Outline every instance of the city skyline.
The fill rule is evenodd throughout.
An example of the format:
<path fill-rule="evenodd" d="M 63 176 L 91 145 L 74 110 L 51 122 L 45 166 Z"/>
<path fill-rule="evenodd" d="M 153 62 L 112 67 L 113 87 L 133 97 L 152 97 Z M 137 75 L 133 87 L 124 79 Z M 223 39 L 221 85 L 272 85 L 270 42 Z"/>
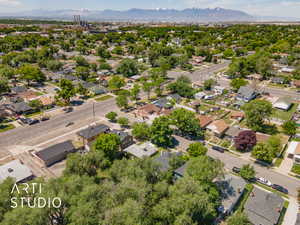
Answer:
<path fill-rule="evenodd" d="M 223 7 L 221 8 L 240 10 L 253 15 L 289 17 L 298 17 L 298 13 L 300 9 L 300 2 L 297 0 L 251 0 L 247 1 L 237 0 L 169 0 L 163 1 L 155 0 L 151 1 L 137 0 L 128 0 L 124 1 L 118 0 L 113 0 L 108 2 L 103 0 L 88 0 L 84 2 L 76 0 L 42 0 L 0 0 L 0 16 L 2 11 L 2 13 L 22 11 L 38 9 L 58 10 L 61 9 L 78 9 L 101 10 L 109 9 L 118 10 L 126 10 L 132 8 L 152 9 L 159 8 L 180 9 L 196 7 L 197 8 L 210 8 Z"/>

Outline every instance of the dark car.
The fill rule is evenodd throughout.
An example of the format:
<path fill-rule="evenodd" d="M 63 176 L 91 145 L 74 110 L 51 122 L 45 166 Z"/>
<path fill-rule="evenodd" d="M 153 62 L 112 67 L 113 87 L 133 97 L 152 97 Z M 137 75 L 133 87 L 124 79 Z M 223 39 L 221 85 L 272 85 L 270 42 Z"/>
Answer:
<path fill-rule="evenodd" d="M 42 116 L 41 121 L 46 121 L 50 119 L 50 117 L 43 117 Z"/>
<path fill-rule="evenodd" d="M 28 119 L 27 122 L 27 124 L 32 125 L 33 125 L 40 122 L 38 119 Z"/>
<path fill-rule="evenodd" d="M 273 183 L 271 187 L 276 190 L 286 194 L 288 194 L 288 190 L 280 185 L 274 184 Z"/>
<path fill-rule="evenodd" d="M 71 122 L 67 123 L 65 127 L 68 127 L 74 125 L 74 122 Z"/>
<path fill-rule="evenodd" d="M 71 107 L 66 108 L 62 109 L 66 112 L 64 113 L 69 113 L 73 111 L 73 108 Z"/>
<path fill-rule="evenodd" d="M 220 152 L 223 153 L 225 152 L 225 149 L 221 147 L 217 146 L 213 146 L 212 149 Z"/>
<path fill-rule="evenodd" d="M 232 171 L 235 173 L 240 173 L 241 169 L 242 168 L 234 167 L 233 166 Z"/>

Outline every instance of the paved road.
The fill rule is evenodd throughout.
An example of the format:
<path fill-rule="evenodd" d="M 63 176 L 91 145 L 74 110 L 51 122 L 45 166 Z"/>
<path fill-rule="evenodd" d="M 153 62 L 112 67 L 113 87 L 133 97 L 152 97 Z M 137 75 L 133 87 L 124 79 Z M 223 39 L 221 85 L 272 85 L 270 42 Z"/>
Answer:
<path fill-rule="evenodd" d="M 239 158 L 231 153 L 221 153 L 213 150 L 209 150 L 208 155 L 214 158 L 219 159 L 224 163 L 226 168 L 230 170 L 235 166 L 237 167 L 241 167 L 246 164 L 250 164 L 254 166 L 255 170 L 257 173 L 257 177 L 263 177 L 269 180 L 270 180 L 270 182 L 275 184 L 279 184 L 285 187 L 289 190 L 289 194 L 294 197 L 297 197 L 297 189 L 300 188 L 300 180 L 296 178 L 289 177 L 285 175 L 276 172 L 272 169 L 269 169 L 265 167 L 252 162 L 250 162 L 241 158 Z"/>
<path fill-rule="evenodd" d="M 1 150 L 1 146 L 20 145 L 35 145 L 64 134 L 73 130 L 77 128 L 82 127 L 92 122 L 93 122 L 93 104 L 91 101 L 90 103 L 86 103 L 81 106 L 76 107 L 73 112 L 66 114 L 61 114 L 53 117 L 48 121 L 43 122 L 35 125 L 17 128 L 0 134 L 0 152 Z M 110 99 L 105 101 L 95 103 L 95 112 L 96 118 L 104 115 L 109 112 L 118 110 L 114 99 Z M 75 124 L 70 127 L 64 127 L 69 122 L 74 122 Z"/>

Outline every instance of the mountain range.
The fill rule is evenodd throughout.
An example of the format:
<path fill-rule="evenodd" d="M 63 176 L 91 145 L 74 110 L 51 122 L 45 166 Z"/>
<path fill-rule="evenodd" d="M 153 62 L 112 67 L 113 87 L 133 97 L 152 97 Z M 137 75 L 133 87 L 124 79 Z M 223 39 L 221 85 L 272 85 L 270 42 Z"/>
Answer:
<path fill-rule="evenodd" d="M 82 19 L 92 21 L 119 21 L 142 22 L 219 22 L 242 21 L 292 21 L 298 20 L 294 18 L 264 17 L 262 16 L 253 16 L 242 11 L 220 8 L 207 8 L 203 9 L 199 8 L 189 8 L 181 10 L 169 9 L 130 9 L 125 11 L 109 10 L 97 11 L 99 10 L 74 10 L 70 9 L 60 10 L 45 10 L 41 9 L 14 13 L 1 13 L 0 17 L 5 18 L 23 18 L 46 19 L 55 19 L 72 20 L 74 15 L 81 15 Z"/>

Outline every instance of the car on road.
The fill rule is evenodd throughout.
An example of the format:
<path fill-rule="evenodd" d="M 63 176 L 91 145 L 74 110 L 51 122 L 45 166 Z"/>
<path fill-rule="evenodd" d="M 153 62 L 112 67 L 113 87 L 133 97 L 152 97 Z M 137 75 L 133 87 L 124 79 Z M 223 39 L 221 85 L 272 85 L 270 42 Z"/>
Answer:
<path fill-rule="evenodd" d="M 218 151 L 222 153 L 226 152 L 225 151 L 225 149 L 221 147 L 217 146 L 212 146 L 212 149 L 216 151 Z"/>
<path fill-rule="evenodd" d="M 64 113 L 69 113 L 73 111 L 73 108 L 72 107 L 69 107 L 62 109 L 66 112 Z"/>
<path fill-rule="evenodd" d="M 67 123 L 65 127 L 68 127 L 74 125 L 74 122 L 71 122 Z"/>
<path fill-rule="evenodd" d="M 286 194 L 288 194 L 288 190 L 282 186 L 281 185 L 273 184 L 272 183 L 271 187 L 276 190 Z"/>
<path fill-rule="evenodd" d="M 271 187 L 272 185 L 272 183 L 268 180 L 262 177 L 260 177 L 256 179 L 257 182 L 265 185 Z"/>
<path fill-rule="evenodd" d="M 46 121 L 50 119 L 50 117 L 44 116 L 46 117 L 42 117 L 41 120 L 42 121 Z"/>
<path fill-rule="evenodd" d="M 242 168 L 234 167 L 233 166 L 232 171 L 235 173 L 240 173 L 241 169 Z"/>

